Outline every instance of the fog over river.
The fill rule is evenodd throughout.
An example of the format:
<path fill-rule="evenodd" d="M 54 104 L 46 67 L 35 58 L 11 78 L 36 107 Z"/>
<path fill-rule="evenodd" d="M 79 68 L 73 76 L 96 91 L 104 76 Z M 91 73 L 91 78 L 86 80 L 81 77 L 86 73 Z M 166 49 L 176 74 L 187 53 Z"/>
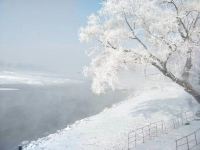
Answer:
<path fill-rule="evenodd" d="M 52 84 L 34 84 L 35 82 L 28 83 L 22 82 L 8 82 L 6 77 L 9 77 L 4 75 L 5 76 L 0 76 L 1 81 L 5 81 L 0 83 L 0 150 L 12 150 L 17 149 L 17 146 L 23 141 L 28 141 L 35 140 L 40 137 L 46 136 L 57 131 L 57 130 L 62 129 L 73 123 L 77 120 L 96 114 L 104 109 L 104 108 L 109 107 L 113 104 L 125 99 L 125 92 L 121 91 L 109 92 L 105 94 L 98 96 L 93 94 L 90 89 L 90 82 L 62 82 L 62 81 Z M 47 83 L 47 80 L 44 82 Z"/>

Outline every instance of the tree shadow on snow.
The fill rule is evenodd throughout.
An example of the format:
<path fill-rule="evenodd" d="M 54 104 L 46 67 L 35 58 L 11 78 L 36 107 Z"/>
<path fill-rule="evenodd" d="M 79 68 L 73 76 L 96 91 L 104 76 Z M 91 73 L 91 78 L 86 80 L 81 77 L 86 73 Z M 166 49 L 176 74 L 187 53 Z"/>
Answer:
<path fill-rule="evenodd" d="M 142 116 L 146 119 L 150 119 L 151 117 L 157 113 L 164 115 L 176 116 L 178 114 L 182 112 L 188 111 L 196 105 L 197 104 L 193 103 L 191 98 L 187 99 L 182 97 L 178 97 L 180 98 L 176 98 L 160 99 L 150 100 L 142 102 L 139 106 L 133 108 L 133 109 L 131 112 L 131 116 L 134 117 Z M 180 100 L 181 99 L 183 100 Z"/>

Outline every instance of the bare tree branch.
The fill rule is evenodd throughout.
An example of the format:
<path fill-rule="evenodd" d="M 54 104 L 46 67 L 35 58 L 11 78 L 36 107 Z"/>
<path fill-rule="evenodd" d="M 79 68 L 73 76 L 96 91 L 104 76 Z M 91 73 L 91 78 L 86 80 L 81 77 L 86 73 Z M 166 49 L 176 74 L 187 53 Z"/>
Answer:
<path fill-rule="evenodd" d="M 170 0 L 172 1 L 163 1 L 163 3 L 164 3 L 172 4 L 173 5 L 175 9 L 177 14 L 179 13 L 178 7 L 177 6 L 174 1 L 175 0 Z"/>
<path fill-rule="evenodd" d="M 193 25 L 193 28 L 195 28 L 197 23 L 200 18 L 200 12 L 198 12 L 197 16 Z"/>
<path fill-rule="evenodd" d="M 194 97 L 199 96 L 199 92 L 194 89 L 190 83 L 184 80 L 182 80 L 173 75 L 172 73 L 165 68 L 165 69 L 161 67 L 155 63 L 151 63 L 154 67 L 158 69 L 162 74 L 170 79 L 174 82 L 178 84 L 179 85 L 184 88 L 184 90 L 194 96 Z"/>
<path fill-rule="evenodd" d="M 161 66 L 163 66 L 164 62 L 157 57 L 153 55 L 153 54 L 148 51 L 148 47 L 143 43 L 145 42 L 141 42 L 143 41 L 136 35 L 134 30 L 130 24 L 124 11 L 124 15 L 125 21 L 131 32 L 133 36 L 132 39 L 134 39 L 140 43 L 142 45 L 149 55 L 149 57 L 160 63 Z"/>
<path fill-rule="evenodd" d="M 148 59 L 144 56 L 131 50 L 132 49 L 123 49 L 123 52 L 130 53 L 131 52 L 134 56 L 135 58 L 136 56 L 135 60 L 136 58 L 145 60 L 146 59 L 146 61 L 150 62 L 150 60 L 147 60 Z M 111 48 L 115 50 L 120 49 L 116 47 L 111 44 L 112 43 L 108 41 L 106 46 L 107 48 Z M 104 45 L 102 41 L 98 40 L 102 45 Z"/>
<path fill-rule="evenodd" d="M 177 19 L 180 25 L 182 25 L 182 26 L 184 30 L 186 35 L 182 34 L 184 33 L 180 31 L 182 30 L 179 30 L 180 33 L 182 38 L 185 40 L 189 38 L 189 32 L 186 26 L 183 22 L 181 18 L 179 17 L 177 17 Z"/>
<path fill-rule="evenodd" d="M 115 47 L 108 41 L 109 42 L 107 42 L 110 47 L 114 49 L 118 49 Z"/>

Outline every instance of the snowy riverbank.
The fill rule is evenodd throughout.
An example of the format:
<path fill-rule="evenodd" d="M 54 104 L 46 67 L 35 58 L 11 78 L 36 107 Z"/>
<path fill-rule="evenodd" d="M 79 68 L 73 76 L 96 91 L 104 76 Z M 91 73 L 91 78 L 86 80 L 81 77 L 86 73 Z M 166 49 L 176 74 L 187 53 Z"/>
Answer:
<path fill-rule="evenodd" d="M 132 96 L 126 100 L 120 103 L 115 105 L 111 109 L 106 109 L 102 112 L 97 115 L 78 121 L 72 125 L 56 133 L 32 142 L 24 149 L 29 150 L 88 150 L 117 149 L 127 149 L 127 133 L 137 127 L 142 126 L 150 122 L 161 120 L 167 120 L 174 117 L 174 115 L 185 111 L 192 110 L 196 110 L 197 104 L 192 98 L 192 97 L 185 93 L 184 90 L 174 85 L 169 85 L 162 87 L 156 87 L 143 91 L 139 91 Z"/>

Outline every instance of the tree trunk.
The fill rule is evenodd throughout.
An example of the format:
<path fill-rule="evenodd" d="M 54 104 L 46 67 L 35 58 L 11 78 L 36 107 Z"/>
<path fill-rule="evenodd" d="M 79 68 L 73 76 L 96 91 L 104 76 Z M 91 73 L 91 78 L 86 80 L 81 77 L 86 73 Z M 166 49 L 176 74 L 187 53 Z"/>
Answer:
<path fill-rule="evenodd" d="M 185 81 L 189 81 L 190 73 L 190 71 L 192 67 L 192 63 L 191 50 L 190 52 L 189 50 L 188 55 L 184 68 L 182 75 L 183 80 Z"/>
<path fill-rule="evenodd" d="M 198 101 L 196 102 L 200 103 L 200 95 L 196 96 L 192 96 Z"/>
<path fill-rule="evenodd" d="M 189 84 L 190 72 L 191 69 L 193 65 L 192 64 L 192 50 L 190 50 L 189 49 L 187 58 L 186 62 L 182 76 L 183 80 L 184 81 L 188 83 Z M 195 101 L 196 99 L 199 104 L 200 102 L 200 92 L 198 92 L 195 90 L 193 88 L 190 84 L 189 87 L 190 85 L 190 89 L 189 90 L 187 89 L 184 90 L 187 92 L 195 98 Z"/>
<path fill-rule="evenodd" d="M 200 105 L 200 91 L 195 90 L 194 88 L 188 81 L 182 80 L 173 75 L 170 71 L 168 71 L 166 67 L 164 68 L 163 68 L 155 63 L 152 63 L 152 65 L 158 69 L 160 71 L 161 71 L 162 74 L 170 79 L 177 84 L 184 88 L 185 91 L 194 97 L 194 98 Z"/>
<path fill-rule="evenodd" d="M 193 97 L 200 105 L 200 92 L 195 91 L 197 90 L 192 89 L 191 88 L 189 92 L 186 88 L 185 90 L 186 92 L 193 96 Z"/>

